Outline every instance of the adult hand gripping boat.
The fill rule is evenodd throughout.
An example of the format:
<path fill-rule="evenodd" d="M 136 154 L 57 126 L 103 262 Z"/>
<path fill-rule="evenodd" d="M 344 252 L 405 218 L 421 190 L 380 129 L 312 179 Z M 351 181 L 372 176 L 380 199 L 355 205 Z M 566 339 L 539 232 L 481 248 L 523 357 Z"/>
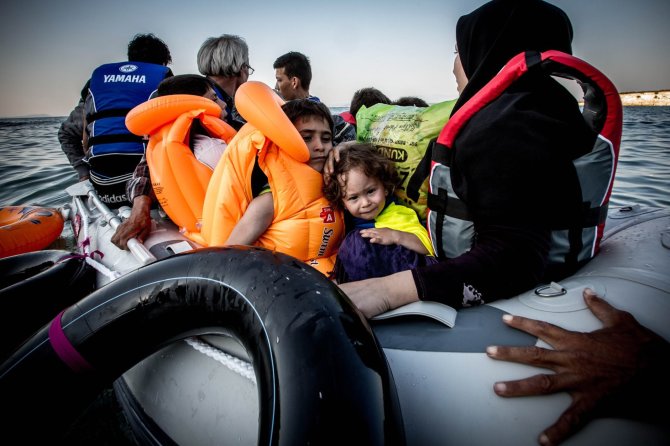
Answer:
<path fill-rule="evenodd" d="M 610 210 L 600 254 L 556 288 L 565 292 L 530 290 L 514 298 L 459 311 L 438 304 L 424 303 L 410 305 L 381 320 L 366 321 L 338 288 L 317 271 L 292 257 L 258 248 L 231 247 L 202 249 L 187 240 L 168 222 L 155 217 L 156 226 L 144 244 L 133 243 L 132 252 L 117 250 L 109 241 L 119 218 L 98 201 L 85 182 L 68 189 L 74 200 L 63 212 L 76 229 L 82 258 L 95 267 L 96 290 L 76 302 L 65 303 L 30 321 L 35 332 L 14 353 L 6 353 L 0 371 L 0 392 L 5 410 L 5 430 L 27 439 L 59 438 L 101 390 L 112 384 L 140 444 L 404 444 L 535 444 L 537 435 L 570 404 L 568 394 L 514 399 L 497 398 L 492 389 L 494 381 L 525 377 L 541 372 L 537 368 L 492 360 L 484 352 L 487 345 L 541 345 L 537 339 L 508 328 L 501 321 L 501 314 L 510 313 L 544 320 L 572 330 L 592 331 L 601 325 L 580 299 L 583 287 L 591 287 L 616 307 L 630 312 L 643 324 L 670 340 L 670 278 L 670 211 L 633 207 Z M 668 444 L 670 427 L 643 420 L 603 418 L 591 422 L 565 444 Z"/>

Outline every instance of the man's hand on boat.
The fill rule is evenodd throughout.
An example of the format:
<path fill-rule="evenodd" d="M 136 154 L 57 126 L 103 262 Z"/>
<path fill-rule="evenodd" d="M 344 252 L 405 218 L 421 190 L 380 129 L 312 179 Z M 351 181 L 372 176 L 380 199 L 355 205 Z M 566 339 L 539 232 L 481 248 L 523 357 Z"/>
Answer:
<path fill-rule="evenodd" d="M 568 331 L 549 323 L 517 316 L 506 315 L 502 318 L 507 325 L 529 333 L 548 343 L 554 350 L 537 347 L 511 347 L 495 346 L 487 348 L 487 353 L 491 358 L 525 364 L 552 370 L 554 374 L 541 374 L 514 381 L 502 381 L 494 384 L 494 393 L 504 397 L 528 396 L 567 392 L 572 396 L 572 402 L 555 423 L 542 432 L 538 440 L 542 446 L 560 444 L 591 420 L 600 416 L 659 416 L 661 411 L 654 412 L 650 400 L 657 400 L 661 406 L 667 403 L 669 393 L 664 383 L 667 378 L 670 344 L 658 335 L 639 324 L 630 313 L 618 310 L 599 297 L 591 289 L 585 289 L 583 295 L 587 305 L 593 313 L 603 324 L 603 328 L 587 333 Z"/>
<path fill-rule="evenodd" d="M 121 249 L 128 249 L 127 243 L 130 239 L 134 238 L 141 242 L 143 242 L 150 232 L 152 227 L 151 215 L 150 213 L 152 201 L 151 196 L 140 195 L 134 198 L 130 216 L 118 226 L 116 231 L 111 239 L 112 243 Z"/>

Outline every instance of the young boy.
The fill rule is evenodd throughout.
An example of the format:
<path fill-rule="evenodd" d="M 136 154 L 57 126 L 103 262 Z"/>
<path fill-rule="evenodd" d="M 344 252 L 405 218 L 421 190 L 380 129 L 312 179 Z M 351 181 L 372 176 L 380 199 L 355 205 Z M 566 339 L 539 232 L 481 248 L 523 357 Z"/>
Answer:
<path fill-rule="evenodd" d="M 332 149 L 333 121 L 329 110 L 325 105 L 304 99 L 287 102 L 281 107 L 304 140 L 309 150 L 310 157 L 306 164 L 320 174 L 323 170 L 328 154 Z M 275 201 L 286 199 L 281 196 L 274 196 L 266 180 L 266 185 L 262 190 L 250 203 L 228 237 L 225 244 L 230 245 L 238 244 L 249 245 L 257 244 L 268 247 L 266 243 L 256 243 L 259 239 L 270 227 L 275 217 Z M 313 191 L 316 196 L 321 196 L 320 191 Z M 334 239 L 329 245 L 339 242 Z M 296 220 L 305 218 L 302 216 L 297 216 Z M 325 239 L 326 246 L 331 240 Z M 308 244 L 304 239 L 299 242 Z M 324 223 L 333 223 L 326 222 L 327 218 L 324 217 Z M 256 173 L 261 173 L 259 168 Z M 275 174 L 277 179 L 280 174 Z M 329 212 L 325 211 L 326 217 Z M 324 205 L 328 203 L 324 200 Z"/>
<path fill-rule="evenodd" d="M 143 155 L 135 169 L 132 178 L 126 183 L 126 194 L 132 205 L 130 217 L 124 220 L 117 228 L 110 241 L 121 249 L 127 249 L 127 243 L 132 237 L 142 241 L 147 237 L 151 229 L 152 220 L 150 214 L 151 208 L 156 201 L 152 187 L 147 156 Z M 222 108 L 220 117 L 222 121 L 226 120 L 226 104 L 216 96 L 212 82 L 203 76 L 192 74 L 185 74 L 168 77 L 158 85 L 155 95 L 157 97 L 180 94 L 186 94 L 205 97 L 217 103 Z M 223 140 L 210 136 L 197 119 L 192 124 L 190 132 L 189 145 L 192 149 L 197 160 L 214 170 L 227 145 Z"/>
<path fill-rule="evenodd" d="M 204 97 L 211 100 L 222 108 L 220 119 L 225 122 L 227 114 L 225 102 L 218 97 L 215 92 L 211 81 L 206 78 L 206 77 L 194 74 L 183 74 L 173 76 L 161 82 L 157 88 L 156 97 L 180 94 L 187 94 Z M 227 145 L 223 140 L 210 136 L 197 120 L 194 120 L 192 126 L 190 137 L 190 145 L 196 158 L 201 162 L 213 170 L 224 152 Z"/>

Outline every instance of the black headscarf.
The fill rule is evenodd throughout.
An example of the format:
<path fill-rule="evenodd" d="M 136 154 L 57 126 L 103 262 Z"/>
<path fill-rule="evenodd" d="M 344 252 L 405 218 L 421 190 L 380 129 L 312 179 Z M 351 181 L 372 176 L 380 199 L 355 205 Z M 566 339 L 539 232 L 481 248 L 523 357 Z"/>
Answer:
<path fill-rule="evenodd" d="M 560 8 L 539 0 L 493 0 L 470 13 L 459 18 L 456 29 L 457 48 L 468 82 L 454 108 L 452 114 L 493 78 L 511 58 L 520 53 L 529 50 L 544 51 L 552 49 L 572 54 L 571 42 L 573 37 L 572 25 L 566 14 Z"/>

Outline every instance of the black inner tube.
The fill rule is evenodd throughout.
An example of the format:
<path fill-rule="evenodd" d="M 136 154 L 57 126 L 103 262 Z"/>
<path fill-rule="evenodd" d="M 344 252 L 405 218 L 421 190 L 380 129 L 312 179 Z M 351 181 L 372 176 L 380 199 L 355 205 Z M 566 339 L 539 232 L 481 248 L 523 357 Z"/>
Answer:
<path fill-rule="evenodd" d="M 0 331 L 0 359 L 6 358 L 25 340 L 41 327 L 48 322 L 61 310 L 75 303 L 93 291 L 95 286 L 96 271 L 86 263 L 85 258 L 64 250 L 44 250 L 22 254 L 0 259 L 0 270 L 3 274 L 0 278 Z"/>
<path fill-rule="evenodd" d="M 365 319 L 338 288 L 318 272 L 292 257 L 258 248 L 210 248 L 171 257 L 144 267 L 107 285 L 66 310 L 62 316 L 36 333 L 0 367 L 0 394 L 9 414 L 6 425 L 24 438 L 28 435 L 58 437 L 99 393 L 132 366 L 170 342 L 197 334 L 214 333 L 219 326 L 235 334 L 249 353 L 259 387 L 259 444 L 404 444 L 404 434 L 395 386 L 383 352 Z M 68 356 L 68 346 L 74 353 Z"/>

